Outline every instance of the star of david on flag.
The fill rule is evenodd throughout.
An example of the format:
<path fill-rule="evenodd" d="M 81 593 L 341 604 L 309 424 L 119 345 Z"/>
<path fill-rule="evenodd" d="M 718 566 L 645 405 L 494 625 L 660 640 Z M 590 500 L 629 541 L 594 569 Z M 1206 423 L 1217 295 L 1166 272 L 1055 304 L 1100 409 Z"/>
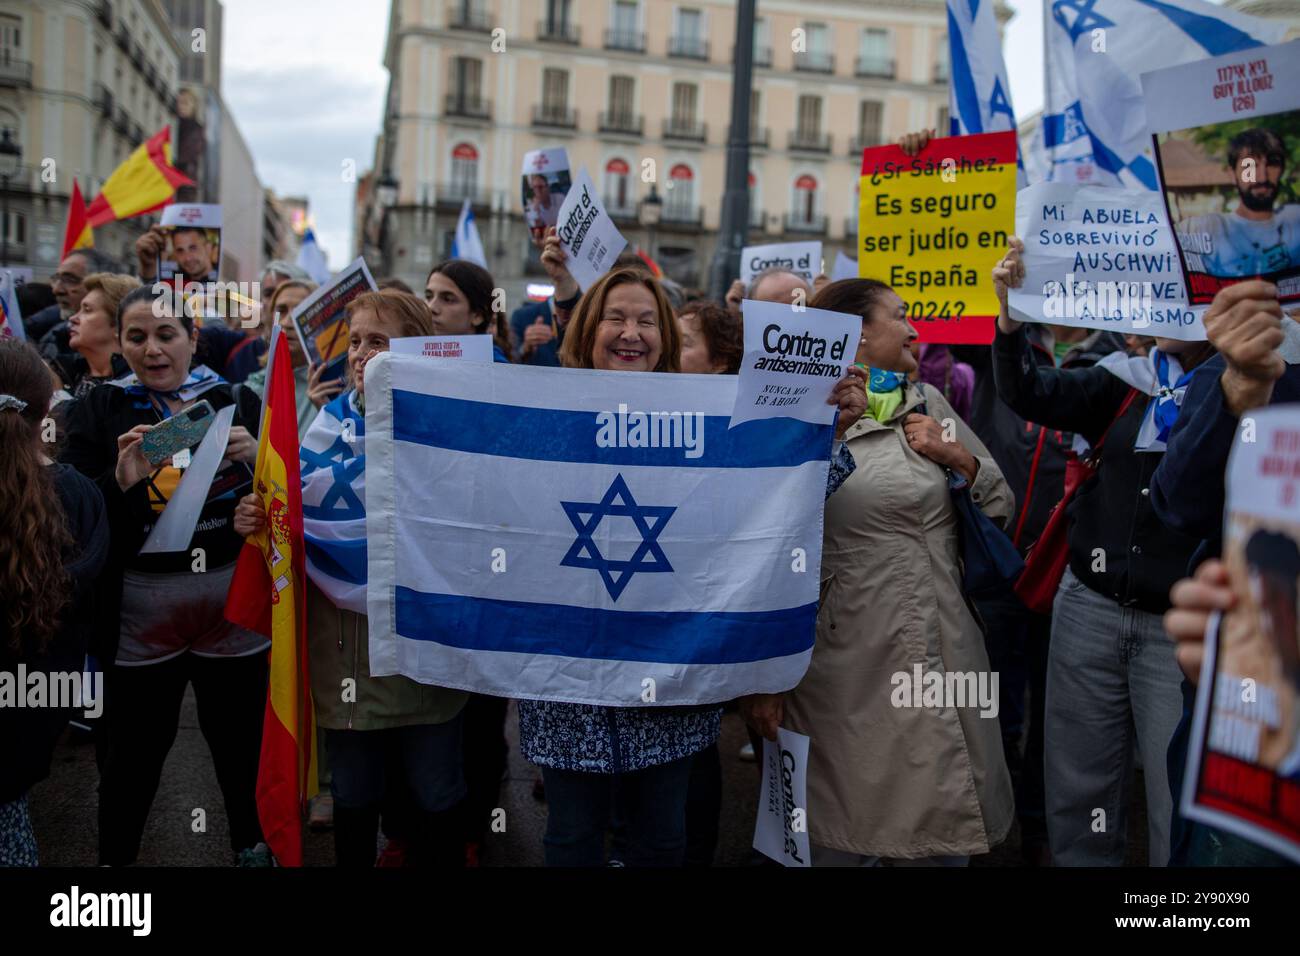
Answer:
<path fill-rule="evenodd" d="M 600 502 L 591 503 L 560 501 L 578 536 L 560 563 L 563 566 L 597 570 L 612 600 L 616 602 L 635 573 L 642 572 L 672 572 L 672 568 L 657 538 L 677 508 L 669 506 L 646 506 L 636 503 L 621 473 L 614 480 Z M 641 538 L 631 558 L 626 560 L 618 560 L 603 555 L 593 536 L 606 517 L 624 517 L 632 520 Z"/>

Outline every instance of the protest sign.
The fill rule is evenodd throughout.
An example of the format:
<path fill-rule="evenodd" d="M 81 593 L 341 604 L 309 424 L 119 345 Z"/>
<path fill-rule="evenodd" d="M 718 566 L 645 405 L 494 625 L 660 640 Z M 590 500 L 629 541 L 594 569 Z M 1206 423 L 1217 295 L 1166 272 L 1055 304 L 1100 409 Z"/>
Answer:
<path fill-rule="evenodd" d="M 766 244 L 742 248 L 739 278 L 748 286 L 755 276 L 769 268 L 780 267 L 800 276 L 811 286 L 814 278 L 821 270 L 822 244 L 819 240 L 799 242 Z"/>
<path fill-rule="evenodd" d="M 389 345 L 393 354 L 417 355 L 429 358 L 463 359 L 476 362 L 493 362 L 492 336 L 484 334 L 472 334 L 460 336 L 453 335 L 422 337 L 404 337 L 391 339 Z"/>
<path fill-rule="evenodd" d="M 383 352 L 366 369 L 366 490 L 370 674 L 401 674 L 424 683 L 502 696 L 624 707 L 696 705 L 797 685 L 810 659 L 819 594 L 822 517 L 833 428 L 789 419 L 768 419 L 728 428 L 737 377 L 602 371 L 459 362 L 440 363 L 435 375 L 425 359 Z"/>
<path fill-rule="evenodd" d="M 557 225 L 560 209 L 571 183 L 569 161 L 566 150 L 561 146 L 530 151 L 523 156 L 521 176 L 521 189 L 525 221 L 535 240 L 540 240 L 546 228 Z"/>
<path fill-rule="evenodd" d="M 807 826 L 807 805 L 806 801 L 807 761 L 810 740 L 808 736 L 778 728 L 777 742 L 763 739 L 763 770 L 753 847 L 766 856 L 789 867 L 810 867 L 810 850 Z"/>
<path fill-rule="evenodd" d="M 826 403 L 835 385 L 853 364 L 861 331 L 861 316 L 778 303 L 742 300 L 745 351 L 739 372 L 737 391 L 731 418 L 732 426 L 757 419 L 783 417 L 814 423 L 833 422 L 836 408 Z"/>
<path fill-rule="evenodd" d="M 832 281 L 838 281 L 847 278 L 854 278 L 858 277 L 858 266 L 856 261 L 841 252 L 837 252 L 832 272 L 830 277 Z"/>
<path fill-rule="evenodd" d="M 182 287 L 186 284 L 216 282 L 219 276 L 221 257 L 222 207 L 218 205 L 173 203 L 162 210 L 160 225 L 168 240 L 159 254 L 157 269 L 158 281 Z"/>
<path fill-rule="evenodd" d="M 916 157 L 908 156 L 896 145 L 864 149 L 859 194 L 858 275 L 886 282 L 908 305 L 908 315 L 923 343 L 986 344 L 992 342 L 998 307 L 990 272 L 1004 252 L 1014 219 L 1017 144 L 1014 131 L 934 139 Z"/>
<path fill-rule="evenodd" d="M 1300 404 L 1274 406 L 1245 414 L 1229 461 L 1223 559 L 1237 600 L 1233 610 L 1213 619 L 1206 638 L 1182 797 L 1183 816 L 1228 830 L 1300 863 L 1300 536 Z"/>
<path fill-rule="evenodd" d="M 559 211 L 557 234 L 568 257 L 566 265 L 581 289 L 587 289 L 608 271 L 627 244 L 600 201 L 593 182 L 585 169 L 580 170 Z"/>
<path fill-rule="evenodd" d="M 1017 195 L 1016 230 L 1024 243 L 1025 278 L 1020 288 L 1009 290 L 1009 313 L 1017 320 L 1202 341 L 1206 337 L 1199 314 L 1188 305 L 1173 238 L 1160 195 L 1149 190 L 1038 182 Z"/>
<path fill-rule="evenodd" d="M 1277 283 L 1281 302 L 1300 302 L 1300 196 L 1294 174 L 1300 163 L 1300 40 L 1280 45 L 1251 48 L 1142 75 L 1142 82 L 1165 203 L 1192 305 L 1209 305 L 1218 289 L 1257 276 Z"/>
<path fill-rule="evenodd" d="M 326 381 L 344 378 L 349 342 L 349 330 L 346 313 L 346 306 L 359 295 L 377 288 L 363 259 L 358 257 L 331 282 L 313 292 L 293 309 L 290 317 L 304 352 L 311 362 L 323 365 L 321 380 Z"/>

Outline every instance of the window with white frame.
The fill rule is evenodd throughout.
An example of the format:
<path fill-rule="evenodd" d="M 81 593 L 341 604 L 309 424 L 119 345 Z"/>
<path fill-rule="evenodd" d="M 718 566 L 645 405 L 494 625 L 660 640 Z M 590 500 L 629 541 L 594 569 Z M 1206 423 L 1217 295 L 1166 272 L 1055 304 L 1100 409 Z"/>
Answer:
<path fill-rule="evenodd" d="M 480 155 L 477 148 L 469 143 L 461 142 L 452 149 L 450 171 L 450 186 L 451 198 L 459 200 L 476 198 Z"/>
<path fill-rule="evenodd" d="M 671 221 L 692 221 L 695 215 L 694 184 L 694 175 L 692 169 L 685 164 L 676 164 L 669 171 L 669 186 L 664 203 L 663 216 Z"/>
<path fill-rule="evenodd" d="M 609 159 L 605 166 L 604 191 L 604 203 L 609 211 L 626 213 L 632 210 L 631 191 L 631 172 L 629 163 L 624 159 L 616 157 Z"/>

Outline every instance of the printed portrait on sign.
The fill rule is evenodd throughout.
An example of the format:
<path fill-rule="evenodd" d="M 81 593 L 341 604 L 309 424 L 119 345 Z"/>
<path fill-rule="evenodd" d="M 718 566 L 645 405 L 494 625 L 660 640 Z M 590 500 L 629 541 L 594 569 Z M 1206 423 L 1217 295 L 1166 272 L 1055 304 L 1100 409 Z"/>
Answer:
<path fill-rule="evenodd" d="M 1235 282 L 1258 277 L 1277 283 L 1282 301 L 1300 301 L 1300 150 L 1300 111 L 1240 119 L 1157 134 L 1155 140 L 1166 200 L 1192 304 L 1209 303 L 1218 290 Z"/>

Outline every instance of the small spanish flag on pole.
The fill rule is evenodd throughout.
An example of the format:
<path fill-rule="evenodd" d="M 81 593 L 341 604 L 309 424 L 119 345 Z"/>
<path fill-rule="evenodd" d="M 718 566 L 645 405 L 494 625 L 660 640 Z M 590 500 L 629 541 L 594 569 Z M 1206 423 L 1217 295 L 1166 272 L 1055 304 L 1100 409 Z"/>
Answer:
<path fill-rule="evenodd" d="M 153 212 L 170 202 L 179 187 L 196 184 L 172 165 L 169 126 L 165 126 L 147 141 L 139 146 L 109 177 L 89 207 L 89 225 L 94 226 Z"/>
<path fill-rule="evenodd" d="M 88 218 L 88 211 L 78 183 L 74 177 L 69 204 L 68 213 L 61 259 L 66 257 L 73 249 L 93 248 L 93 231 Z"/>
<path fill-rule="evenodd" d="M 293 369 L 287 340 L 277 325 L 273 324 L 253 489 L 264 505 L 267 521 L 262 530 L 244 541 L 224 609 L 228 620 L 271 637 L 270 670 L 256 791 L 258 815 L 265 840 L 281 866 L 302 866 L 302 815 L 307 802 L 317 792 L 316 737 L 306 649 L 306 580 L 298 438 Z"/>

